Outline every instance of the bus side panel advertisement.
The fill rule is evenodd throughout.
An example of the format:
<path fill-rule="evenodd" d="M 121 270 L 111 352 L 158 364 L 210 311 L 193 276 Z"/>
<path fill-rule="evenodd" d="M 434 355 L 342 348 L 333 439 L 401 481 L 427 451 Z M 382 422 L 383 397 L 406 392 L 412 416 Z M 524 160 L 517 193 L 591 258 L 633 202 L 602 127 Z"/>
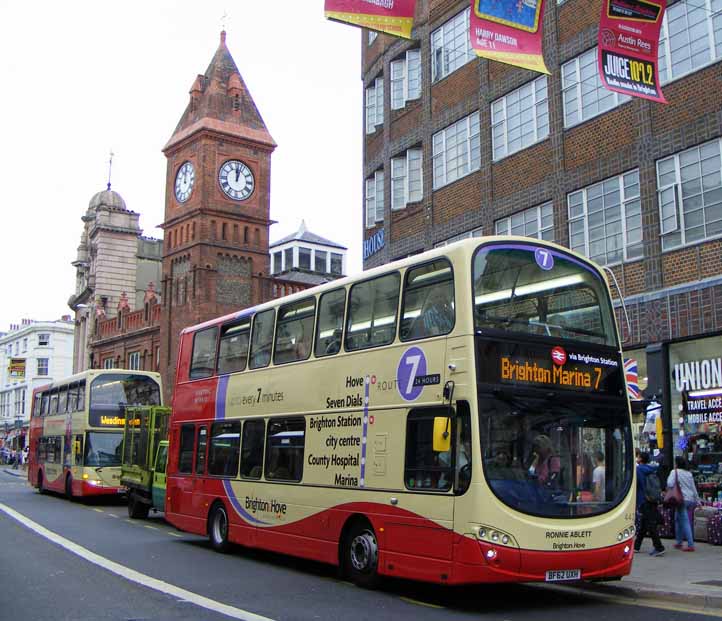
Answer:
<path fill-rule="evenodd" d="M 325 0 L 325 17 L 333 21 L 337 21 L 404 38 L 410 39 L 413 26 L 416 0 Z"/>
<path fill-rule="evenodd" d="M 579 391 L 610 396 L 619 396 L 624 394 L 625 388 L 622 377 L 618 354 L 604 350 L 595 351 L 570 345 L 557 346 L 505 343 L 490 341 L 480 341 L 480 359 L 497 362 L 479 366 L 479 380 L 483 383 L 512 385 L 518 387 L 531 387 Z"/>
<path fill-rule="evenodd" d="M 478 56 L 547 74 L 550 73 L 545 64 L 542 51 L 544 4 L 545 0 L 472 0 L 470 30 L 472 48 Z"/>
<path fill-rule="evenodd" d="M 599 74 L 603 84 L 609 90 L 631 96 L 639 97 L 662 103 L 667 103 L 661 91 L 658 69 L 658 49 L 661 26 L 667 0 L 603 0 L 598 39 L 598 58 Z"/>

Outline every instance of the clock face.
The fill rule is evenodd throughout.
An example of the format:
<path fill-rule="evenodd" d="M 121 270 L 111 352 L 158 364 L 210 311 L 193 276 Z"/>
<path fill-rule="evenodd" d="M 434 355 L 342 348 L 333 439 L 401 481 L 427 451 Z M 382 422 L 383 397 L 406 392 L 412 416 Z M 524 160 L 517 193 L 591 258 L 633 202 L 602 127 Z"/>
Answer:
<path fill-rule="evenodd" d="M 195 177 L 195 171 L 191 161 L 186 161 L 180 168 L 176 176 L 175 185 L 175 195 L 178 202 L 182 203 L 188 200 L 194 187 Z"/>
<path fill-rule="evenodd" d="M 254 192 L 254 177 L 249 167 L 239 160 L 227 160 L 221 167 L 219 171 L 219 181 L 221 188 L 226 195 L 235 200 L 245 200 Z"/>

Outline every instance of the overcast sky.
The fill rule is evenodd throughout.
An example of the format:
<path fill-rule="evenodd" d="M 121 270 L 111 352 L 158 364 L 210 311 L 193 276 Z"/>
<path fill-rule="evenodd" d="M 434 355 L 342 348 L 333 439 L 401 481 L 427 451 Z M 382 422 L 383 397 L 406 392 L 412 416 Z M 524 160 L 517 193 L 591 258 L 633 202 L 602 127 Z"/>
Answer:
<path fill-rule="evenodd" d="M 205 71 L 217 48 L 224 12 L 228 47 L 277 146 L 272 158 L 271 218 L 279 222 L 271 227 L 271 241 L 295 231 L 303 217 L 311 231 L 348 246 L 349 274 L 361 270 L 362 100 L 359 29 L 324 20 L 322 0 L 305 0 L 301 3 L 264 0 L 154 0 L 34 1 L 0 0 L 0 183 L 2 288 L 0 294 L 0 333 L 21 319 L 52 320 L 70 313 L 66 300 L 75 293 L 75 259 L 89 199 L 107 183 L 109 151 L 113 149 L 112 188 L 124 198 L 128 209 L 141 213 L 140 224 L 146 236 L 163 237 L 157 225 L 163 222 L 166 164 L 162 150 L 184 111 L 195 76 Z"/>

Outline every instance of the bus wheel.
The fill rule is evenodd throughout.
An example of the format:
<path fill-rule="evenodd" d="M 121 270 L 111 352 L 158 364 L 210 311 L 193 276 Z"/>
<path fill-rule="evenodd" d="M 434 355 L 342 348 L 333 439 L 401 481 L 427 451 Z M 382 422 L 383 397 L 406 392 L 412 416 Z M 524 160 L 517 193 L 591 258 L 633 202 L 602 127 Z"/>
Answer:
<path fill-rule="evenodd" d="M 376 588 L 380 580 L 377 570 L 378 566 L 378 546 L 376 537 L 372 527 L 366 522 L 358 522 L 351 528 L 344 545 L 344 556 L 343 560 L 347 576 L 356 584 L 364 588 Z"/>
<path fill-rule="evenodd" d="M 72 488 L 72 478 L 71 474 L 66 476 L 65 487 L 65 495 L 67 499 L 72 500 L 74 499 Z"/>
<path fill-rule="evenodd" d="M 148 517 L 149 510 L 149 506 L 138 499 L 136 494 L 134 492 L 130 491 L 128 495 L 128 514 L 131 519 L 144 519 Z"/>
<path fill-rule="evenodd" d="M 218 552 L 222 553 L 227 552 L 229 547 L 228 534 L 228 517 L 225 507 L 220 503 L 215 506 L 211 512 L 209 520 L 208 529 L 209 538 L 212 548 Z"/>

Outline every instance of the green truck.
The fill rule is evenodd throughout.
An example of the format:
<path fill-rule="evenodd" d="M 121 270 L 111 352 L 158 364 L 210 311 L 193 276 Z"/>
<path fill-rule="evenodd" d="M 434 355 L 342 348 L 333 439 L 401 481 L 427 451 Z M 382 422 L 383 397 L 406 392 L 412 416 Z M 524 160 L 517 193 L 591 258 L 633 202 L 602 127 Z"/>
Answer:
<path fill-rule="evenodd" d="M 171 409 L 163 406 L 135 406 L 126 408 L 123 448 L 123 455 L 121 467 L 121 484 L 127 488 L 128 514 L 132 519 L 146 518 L 151 510 L 162 512 L 165 506 L 166 472 L 168 449 L 168 429 Z"/>

